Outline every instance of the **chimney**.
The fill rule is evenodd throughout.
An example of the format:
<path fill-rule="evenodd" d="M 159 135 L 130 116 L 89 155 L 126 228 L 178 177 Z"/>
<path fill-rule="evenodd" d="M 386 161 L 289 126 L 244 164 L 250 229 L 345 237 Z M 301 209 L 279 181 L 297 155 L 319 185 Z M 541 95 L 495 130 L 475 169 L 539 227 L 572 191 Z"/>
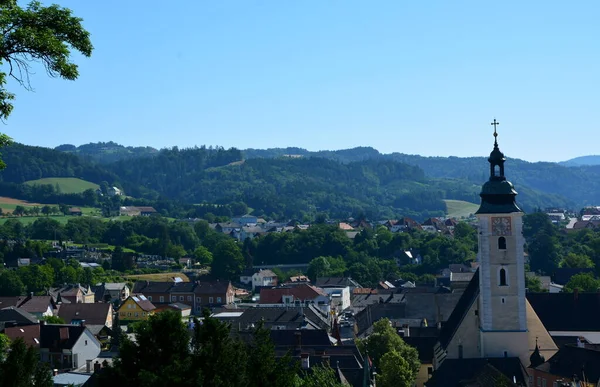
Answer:
<path fill-rule="evenodd" d="M 91 373 L 92 367 L 92 360 L 86 360 L 86 373 Z"/>
<path fill-rule="evenodd" d="M 94 372 L 99 372 L 102 367 L 102 365 L 98 362 L 100 361 L 96 361 L 94 364 Z"/>
<path fill-rule="evenodd" d="M 580 289 L 576 288 L 574 290 L 574 300 L 577 301 L 578 299 L 579 294 L 579 290 Z"/>
<path fill-rule="evenodd" d="M 301 368 L 305 370 L 306 370 L 310 368 L 309 355 L 308 353 L 305 353 L 301 354 Z"/>

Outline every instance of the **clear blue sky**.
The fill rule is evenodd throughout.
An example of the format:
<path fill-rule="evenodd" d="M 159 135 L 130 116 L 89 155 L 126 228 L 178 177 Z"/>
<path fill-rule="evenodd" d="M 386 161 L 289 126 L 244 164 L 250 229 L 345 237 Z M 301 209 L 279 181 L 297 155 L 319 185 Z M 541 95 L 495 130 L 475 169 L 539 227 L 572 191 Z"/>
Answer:
<path fill-rule="evenodd" d="M 600 3 L 596 0 L 571 2 L 554 0 L 536 1 L 467 1 L 261 0 L 183 0 L 175 2 L 130 0 L 54 0 L 80 16 L 91 33 L 95 51 L 90 59 L 77 57 L 81 77 L 74 82 L 48 78 L 40 67 L 32 80 L 35 94 L 11 85 L 17 96 L 14 112 L 2 129 L 16 140 L 28 144 L 51 146 L 112 140 L 127 145 L 173 146 L 214 145 L 257 148 L 297 146 L 312 150 L 372 146 L 381 151 L 433 155 L 475 156 L 489 153 L 493 142 L 491 120 L 498 117 L 501 149 L 509 156 L 532 161 L 558 161 L 581 155 L 600 153 L 596 141 L 600 136 L 600 122 L 597 117 L 600 100 Z"/>

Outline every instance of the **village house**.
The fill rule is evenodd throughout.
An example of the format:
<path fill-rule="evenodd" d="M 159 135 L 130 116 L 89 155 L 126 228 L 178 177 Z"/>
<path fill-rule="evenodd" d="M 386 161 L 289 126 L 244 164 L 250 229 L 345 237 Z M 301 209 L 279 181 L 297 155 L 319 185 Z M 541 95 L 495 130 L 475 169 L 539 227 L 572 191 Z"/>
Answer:
<path fill-rule="evenodd" d="M 94 291 L 96 302 L 107 302 L 124 301 L 130 294 L 130 290 L 126 283 L 108 283 L 105 282 L 98 284 L 91 289 Z"/>
<path fill-rule="evenodd" d="M 155 313 L 156 306 L 151 302 L 142 294 L 133 294 L 129 297 L 128 297 L 118 309 L 119 319 L 121 321 L 136 321 L 147 320 L 151 314 Z"/>
<path fill-rule="evenodd" d="M 219 281 L 203 282 L 196 282 L 196 285 L 193 290 L 195 298 L 195 302 L 194 306 L 196 314 L 200 314 L 203 308 L 208 307 L 208 308 L 225 305 L 232 304 L 234 303 L 235 291 L 230 281 Z"/>
<path fill-rule="evenodd" d="M 105 327 L 111 329 L 113 325 L 113 308 L 111 303 L 74 303 L 72 304 L 62 304 L 58 311 L 58 317 L 62 318 L 66 324 L 85 325 L 97 337 Z"/>
<path fill-rule="evenodd" d="M 101 351 L 101 344 L 85 326 L 65 324 L 42 324 L 40 327 L 40 348 L 39 350 L 42 362 L 49 363 L 51 368 L 61 371 L 66 371 L 76 369 L 86 364 L 86 361 L 96 359 Z"/>
<path fill-rule="evenodd" d="M 151 303 L 155 304 L 159 304 L 170 303 L 170 290 L 172 287 L 174 282 L 170 281 L 164 282 L 138 281 L 136 281 L 132 293 L 140 294 L 144 294 Z"/>
<path fill-rule="evenodd" d="M 529 381 L 531 386 L 553 387 L 554 386 L 572 385 L 584 387 L 596 387 L 600 381 L 600 349 L 596 347 L 587 347 L 583 344 L 577 345 L 570 345 L 562 347 L 556 354 L 546 361 L 538 352 L 532 353 L 531 362 L 531 372 Z"/>
<path fill-rule="evenodd" d="M 35 316 L 40 319 L 47 316 L 53 316 L 55 311 L 57 308 L 51 296 L 34 296 L 32 292 L 29 296 L 25 297 L 20 297 L 17 306 L 17 308 L 21 309 Z"/>
<path fill-rule="evenodd" d="M 156 214 L 157 212 L 153 207 L 145 206 L 122 206 L 119 210 L 119 216 L 150 216 Z"/>
<path fill-rule="evenodd" d="M 324 290 L 308 284 L 302 284 L 295 286 L 271 288 L 262 288 L 260 292 L 260 299 L 259 304 L 262 306 L 289 306 L 302 304 L 306 305 L 313 304 L 326 313 L 330 313 L 331 298 Z"/>
<path fill-rule="evenodd" d="M 190 307 L 194 307 L 194 298 L 195 296 L 194 289 L 197 283 L 193 282 L 178 282 L 173 284 L 170 289 L 170 303 L 179 303 L 189 305 Z"/>
<path fill-rule="evenodd" d="M 119 188 L 112 186 L 114 187 L 109 187 L 107 192 L 109 196 L 119 196 L 123 195 L 123 193 Z"/>
<path fill-rule="evenodd" d="M 272 270 L 266 269 L 264 270 L 260 270 L 252 275 L 252 290 L 256 290 L 254 289 L 264 287 L 276 286 L 278 282 L 278 277 Z"/>
<path fill-rule="evenodd" d="M 82 284 L 75 284 L 73 285 L 67 285 L 61 288 L 50 290 L 49 292 L 55 299 L 57 303 L 95 303 L 95 294 L 89 285 L 86 287 L 80 285 Z"/>
<path fill-rule="evenodd" d="M 68 210 L 68 214 L 72 216 L 82 216 L 83 214 L 82 210 L 80 208 L 76 207 L 70 207 Z"/>

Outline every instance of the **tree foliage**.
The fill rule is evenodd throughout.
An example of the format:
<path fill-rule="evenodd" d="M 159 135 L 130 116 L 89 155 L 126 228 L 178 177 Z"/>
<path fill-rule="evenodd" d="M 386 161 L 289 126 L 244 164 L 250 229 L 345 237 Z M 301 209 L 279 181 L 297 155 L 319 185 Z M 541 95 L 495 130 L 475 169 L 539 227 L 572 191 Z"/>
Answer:
<path fill-rule="evenodd" d="M 47 365 L 40 363 L 38 351 L 31 346 L 26 345 L 24 341 L 20 338 L 14 341 L 8 347 L 8 340 L 3 333 L 0 337 L 0 385 L 4 387 L 52 387 L 53 384 L 51 372 Z"/>
<path fill-rule="evenodd" d="M 5 67 L 5 71 L 0 72 L 0 119 L 6 119 L 10 114 L 13 108 L 12 102 L 16 96 L 5 88 L 8 78 L 12 78 L 25 88 L 31 90 L 30 76 L 33 72 L 32 63 L 41 63 L 50 77 L 59 77 L 69 80 L 75 80 L 79 75 L 77 65 L 71 61 L 71 51 L 75 50 L 88 58 L 91 54 L 93 49 L 89 32 L 84 29 L 81 23 L 82 19 L 73 16 L 71 10 L 55 5 L 45 7 L 38 1 L 33 1 L 26 7 L 21 7 L 16 0 L 1 0 L 0 5 L 0 29 L 3 34 L 0 44 L 0 61 Z"/>
<path fill-rule="evenodd" d="M 563 291 L 568 292 L 572 292 L 576 289 L 581 292 L 597 292 L 600 287 L 600 280 L 596 279 L 592 274 L 588 273 L 580 273 L 572 276 L 568 283 L 564 286 Z"/>

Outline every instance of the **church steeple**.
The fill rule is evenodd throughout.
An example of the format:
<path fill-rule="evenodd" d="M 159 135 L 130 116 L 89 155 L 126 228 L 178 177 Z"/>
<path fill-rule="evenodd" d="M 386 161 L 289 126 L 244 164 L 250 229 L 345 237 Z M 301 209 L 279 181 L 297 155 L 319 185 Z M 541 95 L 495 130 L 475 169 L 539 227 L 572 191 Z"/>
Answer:
<path fill-rule="evenodd" d="M 490 166 L 490 178 L 483 186 L 480 194 L 481 200 L 481 205 L 476 214 L 481 214 L 522 212 L 515 201 L 517 193 L 514 189 L 513 185 L 506 179 L 504 165 L 506 158 L 499 148 L 497 138 L 498 137 L 497 128 L 498 123 L 495 118 L 491 125 L 494 125 L 494 147 L 488 159 Z"/>

